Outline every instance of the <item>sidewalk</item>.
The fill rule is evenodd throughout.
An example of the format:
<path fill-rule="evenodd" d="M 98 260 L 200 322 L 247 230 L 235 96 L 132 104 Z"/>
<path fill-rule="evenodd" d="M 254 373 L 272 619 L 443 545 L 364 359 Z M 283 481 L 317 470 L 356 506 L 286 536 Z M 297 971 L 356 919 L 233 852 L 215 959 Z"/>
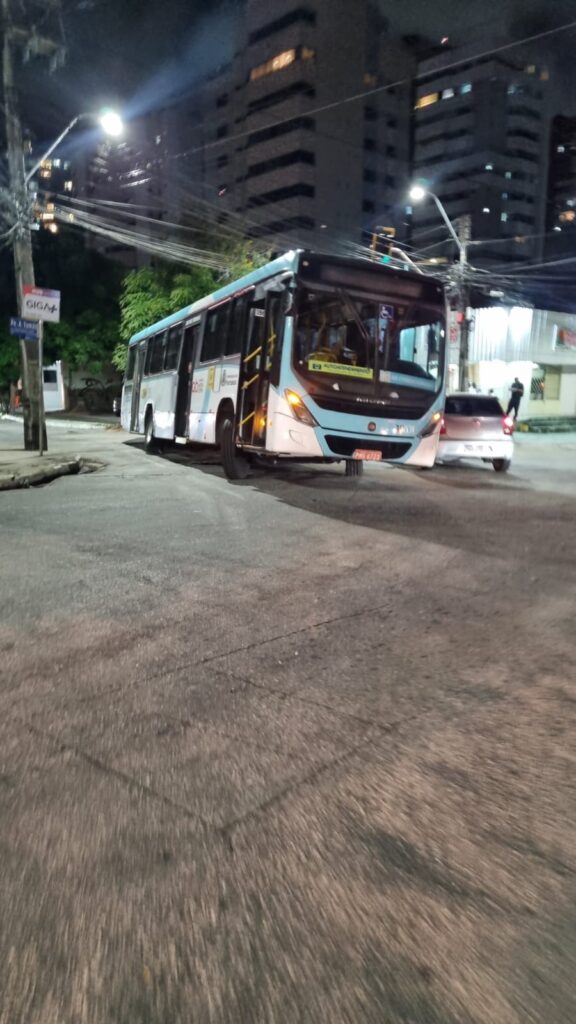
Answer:
<path fill-rule="evenodd" d="M 22 418 L 18 416 L 6 415 L 0 418 L 0 425 L 5 424 L 12 429 L 3 433 L 0 445 L 0 491 L 36 486 L 47 483 L 61 476 L 90 472 L 103 468 L 107 463 L 102 459 L 93 455 L 91 451 L 81 454 L 75 449 L 77 443 L 66 435 L 66 431 L 57 428 L 76 428 L 81 425 L 77 422 L 61 419 L 55 423 L 50 416 L 47 422 L 49 451 L 43 456 L 39 456 L 38 451 L 27 451 L 23 449 Z M 107 423 L 82 424 L 96 427 L 102 430 L 107 430 Z"/>

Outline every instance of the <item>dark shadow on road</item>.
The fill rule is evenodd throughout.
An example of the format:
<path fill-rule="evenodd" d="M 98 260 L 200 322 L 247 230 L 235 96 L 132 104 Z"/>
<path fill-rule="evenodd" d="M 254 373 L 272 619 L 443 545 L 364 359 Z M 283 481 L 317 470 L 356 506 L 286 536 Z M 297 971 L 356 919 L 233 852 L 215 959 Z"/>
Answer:
<path fill-rule="evenodd" d="M 438 466 L 428 472 L 391 466 L 369 467 L 361 478 L 346 478 L 343 464 L 324 465 L 286 463 L 275 466 L 255 466 L 247 479 L 229 486 L 251 489 L 292 507 L 344 523 L 404 536 L 418 542 L 424 541 L 489 556 L 526 558 L 529 551 L 545 548 L 545 562 L 570 566 L 576 546 L 576 502 L 572 497 L 553 495 L 532 489 L 529 484 L 516 477 L 513 470 L 506 474 L 495 473 L 491 466 L 464 464 L 456 466 Z M 172 446 L 165 449 L 158 457 L 189 470 L 223 479 L 218 449 L 202 446 L 181 449 Z M 507 541 L 503 548 L 502 518 L 513 521 L 517 528 L 513 533 L 506 531 Z M 143 442 L 131 440 L 125 444 L 144 450 Z M 446 491 L 453 492 L 453 500 L 446 501 Z"/>

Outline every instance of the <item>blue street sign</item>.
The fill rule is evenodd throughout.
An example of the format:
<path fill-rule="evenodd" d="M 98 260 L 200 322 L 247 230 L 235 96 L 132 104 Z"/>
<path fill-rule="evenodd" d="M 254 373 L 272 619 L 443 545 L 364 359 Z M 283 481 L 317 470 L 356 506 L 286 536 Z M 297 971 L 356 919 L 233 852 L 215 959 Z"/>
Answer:
<path fill-rule="evenodd" d="M 10 319 L 10 334 L 14 336 L 22 338 L 26 340 L 34 341 L 38 341 L 38 321 L 14 317 Z"/>

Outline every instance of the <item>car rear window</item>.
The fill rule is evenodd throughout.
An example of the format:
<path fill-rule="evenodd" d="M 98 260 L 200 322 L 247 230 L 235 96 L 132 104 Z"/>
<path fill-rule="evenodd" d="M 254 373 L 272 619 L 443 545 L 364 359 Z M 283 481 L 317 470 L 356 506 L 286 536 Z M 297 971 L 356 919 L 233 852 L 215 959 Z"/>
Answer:
<path fill-rule="evenodd" d="M 503 411 L 497 398 L 486 396 L 471 395 L 462 396 L 455 396 L 447 397 L 445 405 L 445 412 L 448 414 L 462 416 L 499 416 L 503 415 Z"/>

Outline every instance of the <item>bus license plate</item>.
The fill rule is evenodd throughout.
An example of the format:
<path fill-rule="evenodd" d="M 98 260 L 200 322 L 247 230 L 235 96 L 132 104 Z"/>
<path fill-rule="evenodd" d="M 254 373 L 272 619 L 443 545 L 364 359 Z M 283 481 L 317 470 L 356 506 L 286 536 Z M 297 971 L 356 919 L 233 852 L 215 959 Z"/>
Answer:
<path fill-rule="evenodd" d="M 352 457 L 354 460 L 373 461 L 382 461 L 382 452 L 375 450 L 370 450 L 356 449 L 353 453 Z"/>

